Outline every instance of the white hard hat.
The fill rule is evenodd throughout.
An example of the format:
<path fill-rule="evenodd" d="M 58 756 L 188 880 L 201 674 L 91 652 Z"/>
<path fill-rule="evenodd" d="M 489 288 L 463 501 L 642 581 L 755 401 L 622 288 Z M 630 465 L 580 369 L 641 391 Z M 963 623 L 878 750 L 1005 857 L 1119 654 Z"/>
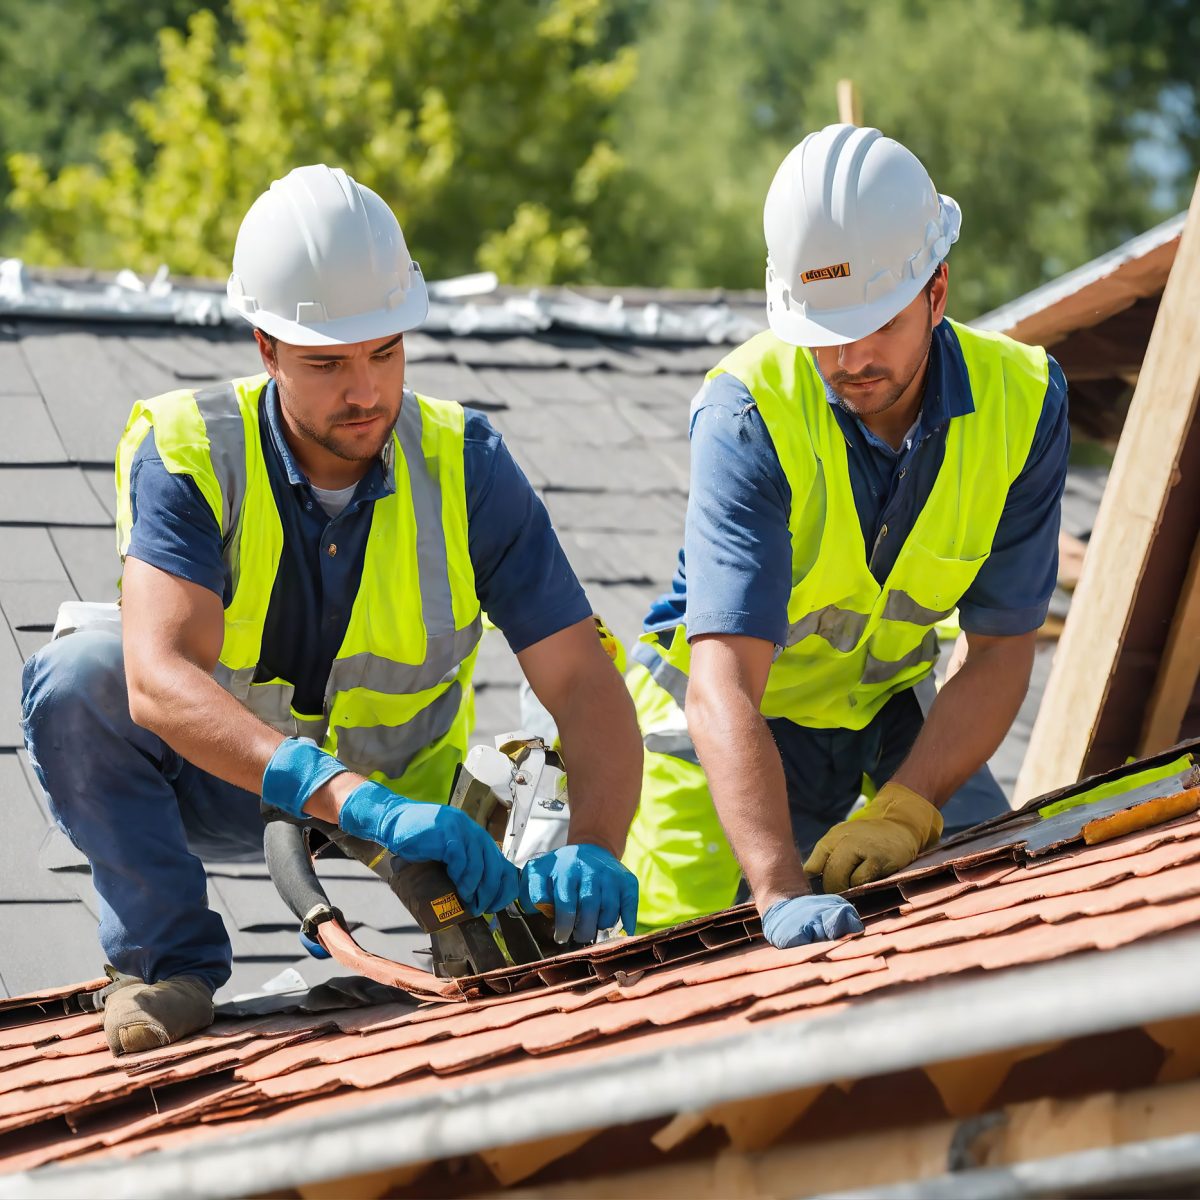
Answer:
<path fill-rule="evenodd" d="M 764 229 L 768 253 L 766 281 L 769 326 L 782 340 L 797 346 L 841 345 L 867 336 L 888 322 L 915 299 L 958 237 L 962 212 L 950 197 L 938 194 L 923 165 L 908 149 L 874 129 L 836 123 L 809 135 L 784 159 L 773 180 L 764 207 Z"/>
<path fill-rule="evenodd" d="M 252 205 L 239 227 L 227 289 L 229 303 L 254 326 L 285 342 L 298 345 L 334 345 L 374 340 L 412 329 L 424 320 L 428 311 L 427 290 L 418 264 L 412 260 L 399 224 L 391 209 L 377 194 L 338 169 L 318 164 L 299 167 L 277 180 Z"/>

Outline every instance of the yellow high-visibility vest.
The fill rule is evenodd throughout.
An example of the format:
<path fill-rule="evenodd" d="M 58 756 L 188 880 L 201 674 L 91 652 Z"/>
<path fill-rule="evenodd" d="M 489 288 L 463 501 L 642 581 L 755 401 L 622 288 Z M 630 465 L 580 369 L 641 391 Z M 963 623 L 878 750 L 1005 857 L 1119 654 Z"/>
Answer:
<path fill-rule="evenodd" d="M 259 403 L 268 377 L 262 374 L 200 391 L 177 391 L 135 404 L 117 451 L 118 547 L 123 559 L 133 531 L 129 472 L 137 449 L 152 429 L 157 451 L 168 471 L 192 477 L 217 520 L 234 591 L 224 616 L 224 639 L 214 677 L 234 696 L 269 725 L 288 735 L 311 737 L 350 768 L 414 799 L 446 802 L 455 767 L 464 757 L 474 712 L 471 678 L 483 623 L 468 546 L 464 467 L 464 412 L 460 406 L 406 392 L 392 438 L 384 452 L 384 468 L 394 476 L 394 492 L 374 502 L 361 579 L 345 635 L 331 667 L 321 714 L 298 713 L 293 706 L 294 685 L 288 680 L 258 678 L 263 634 L 283 544 L 283 529 L 270 484 L 260 436 Z"/>

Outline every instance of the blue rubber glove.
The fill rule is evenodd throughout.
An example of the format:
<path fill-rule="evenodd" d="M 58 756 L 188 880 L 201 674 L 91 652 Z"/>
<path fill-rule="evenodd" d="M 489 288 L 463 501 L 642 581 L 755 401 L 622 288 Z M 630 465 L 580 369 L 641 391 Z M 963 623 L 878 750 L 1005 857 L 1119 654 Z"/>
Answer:
<path fill-rule="evenodd" d="M 787 949 L 827 940 L 835 940 L 863 931 L 864 926 L 852 904 L 839 895 L 808 895 L 778 901 L 769 908 L 762 921 L 763 935 L 776 948 Z"/>
<path fill-rule="evenodd" d="M 266 805 L 283 810 L 298 818 L 304 817 L 304 806 L 313 793 L 331 778 L 347 770 L 339 760 L 321 749 L 310 739 L 288 738 L 279 745 L 264 771 L 262 786 L 262 800 Z"/>
<path fill-rule="evenodd" d="M 581 843 L 566 846 L 531 859 L 520 871 L 520 898 L 522 907 L 531 913 L 541 906 L 553 906 L 555 925 L 554 939 L 563 945 L 572 937 L 584 944 L 594 942 L 598 930 L 611 928 L 620 920 L 627 934 L 634 935 L 638 904 L 638 880 L 610 852 L 596 845 Z"/>
<path fill-rule="evenodd" d="M 300 931 L 299 938 L 301 945 L 308 954 L 315 959 L 322 960 L 329 960 L 332 956 L 320 942 L 307 936 L 303 931 Z"/>
<path fill-rule="evenodd" d="M 409 800 L 374 782 L 366 781 L 351 792 L 340 810 L 339 823 L 343 830 L 384 847 L 397 858 L 407 862 L 436 861 L 443 863 L 460 899 L 473 916 L 500 911 L 516 899 L 519 885 L 518 873 L 485 830 L 458 809 L 447 805 Z"/>

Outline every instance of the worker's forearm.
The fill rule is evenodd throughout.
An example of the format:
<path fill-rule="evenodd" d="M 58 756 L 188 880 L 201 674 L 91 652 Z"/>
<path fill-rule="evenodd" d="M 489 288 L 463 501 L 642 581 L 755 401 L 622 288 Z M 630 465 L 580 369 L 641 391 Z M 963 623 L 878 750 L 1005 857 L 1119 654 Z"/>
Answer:
<path fill-rule="evenodd" d="M 284 737 L 241 704 L 198 665 L 183 661 L 165 666 L 130 685 L 130 711 L 135 721 L 161 738 L 182 757 L 200 769 L 260 796 L 265 768 Z M 348 771 L 327 782 L 311 796 L 304 810 L 316 817 L 336 824 L 341 803 L 362 778 Z"/>
<path fill-rule="evenodd" d="M 689 692 L 687 711 L 689 729 L 725 833 L 747 879 L 760 912 L 765 912 L 775 901 L 809 893 L 809 887 L 794 840 L 781 759 L 766 721 L 747 696 L 735 690 L 708 701 Z"/>
<path fill-rule="evenodd" d="M 618 673 L 604 659 L 601 669 L 572 687 L 560 711 L 552 713 L 558 727 L 564 763 L 567 767 L 571 817 L 568 837 L 572 843 L 586 842 L 602 846 L 619 859 L 624 851 L 627 834 L 637 806 L 641 786 L 643 750 L 632 700 Z"/>
<path fill-rule="evenodd" d="M 892 778 L 907 787 L 939 807 L 993 754 L 1009 730 L 1026 693 L 1033 661 L 1034 641 L 1032 636 L 998 640 L 983 653 L 968 654 L 960 669 L 942 687 L 910 753 Z"/>

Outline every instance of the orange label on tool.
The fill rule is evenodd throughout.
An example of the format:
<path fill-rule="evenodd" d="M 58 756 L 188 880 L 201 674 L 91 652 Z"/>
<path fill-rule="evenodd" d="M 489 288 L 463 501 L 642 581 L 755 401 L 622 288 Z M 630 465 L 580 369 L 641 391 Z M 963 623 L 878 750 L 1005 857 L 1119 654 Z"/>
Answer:
<path fill-rule="evenodd" d="M 464 914 L 464 910 L 456 894 L 452 892 L 439 898 L 432 900 L 431 904 L 434 914 L 440 922 L 446 922 L 454 919 Z"/>
<path fill-rule="evenodd" d="M 849 262 L 844 262 L 807 271 L 801 273 L 800 278 L 802 283 L 807 283 L 838 278 L 849 277 L 851 273 Z"/>

